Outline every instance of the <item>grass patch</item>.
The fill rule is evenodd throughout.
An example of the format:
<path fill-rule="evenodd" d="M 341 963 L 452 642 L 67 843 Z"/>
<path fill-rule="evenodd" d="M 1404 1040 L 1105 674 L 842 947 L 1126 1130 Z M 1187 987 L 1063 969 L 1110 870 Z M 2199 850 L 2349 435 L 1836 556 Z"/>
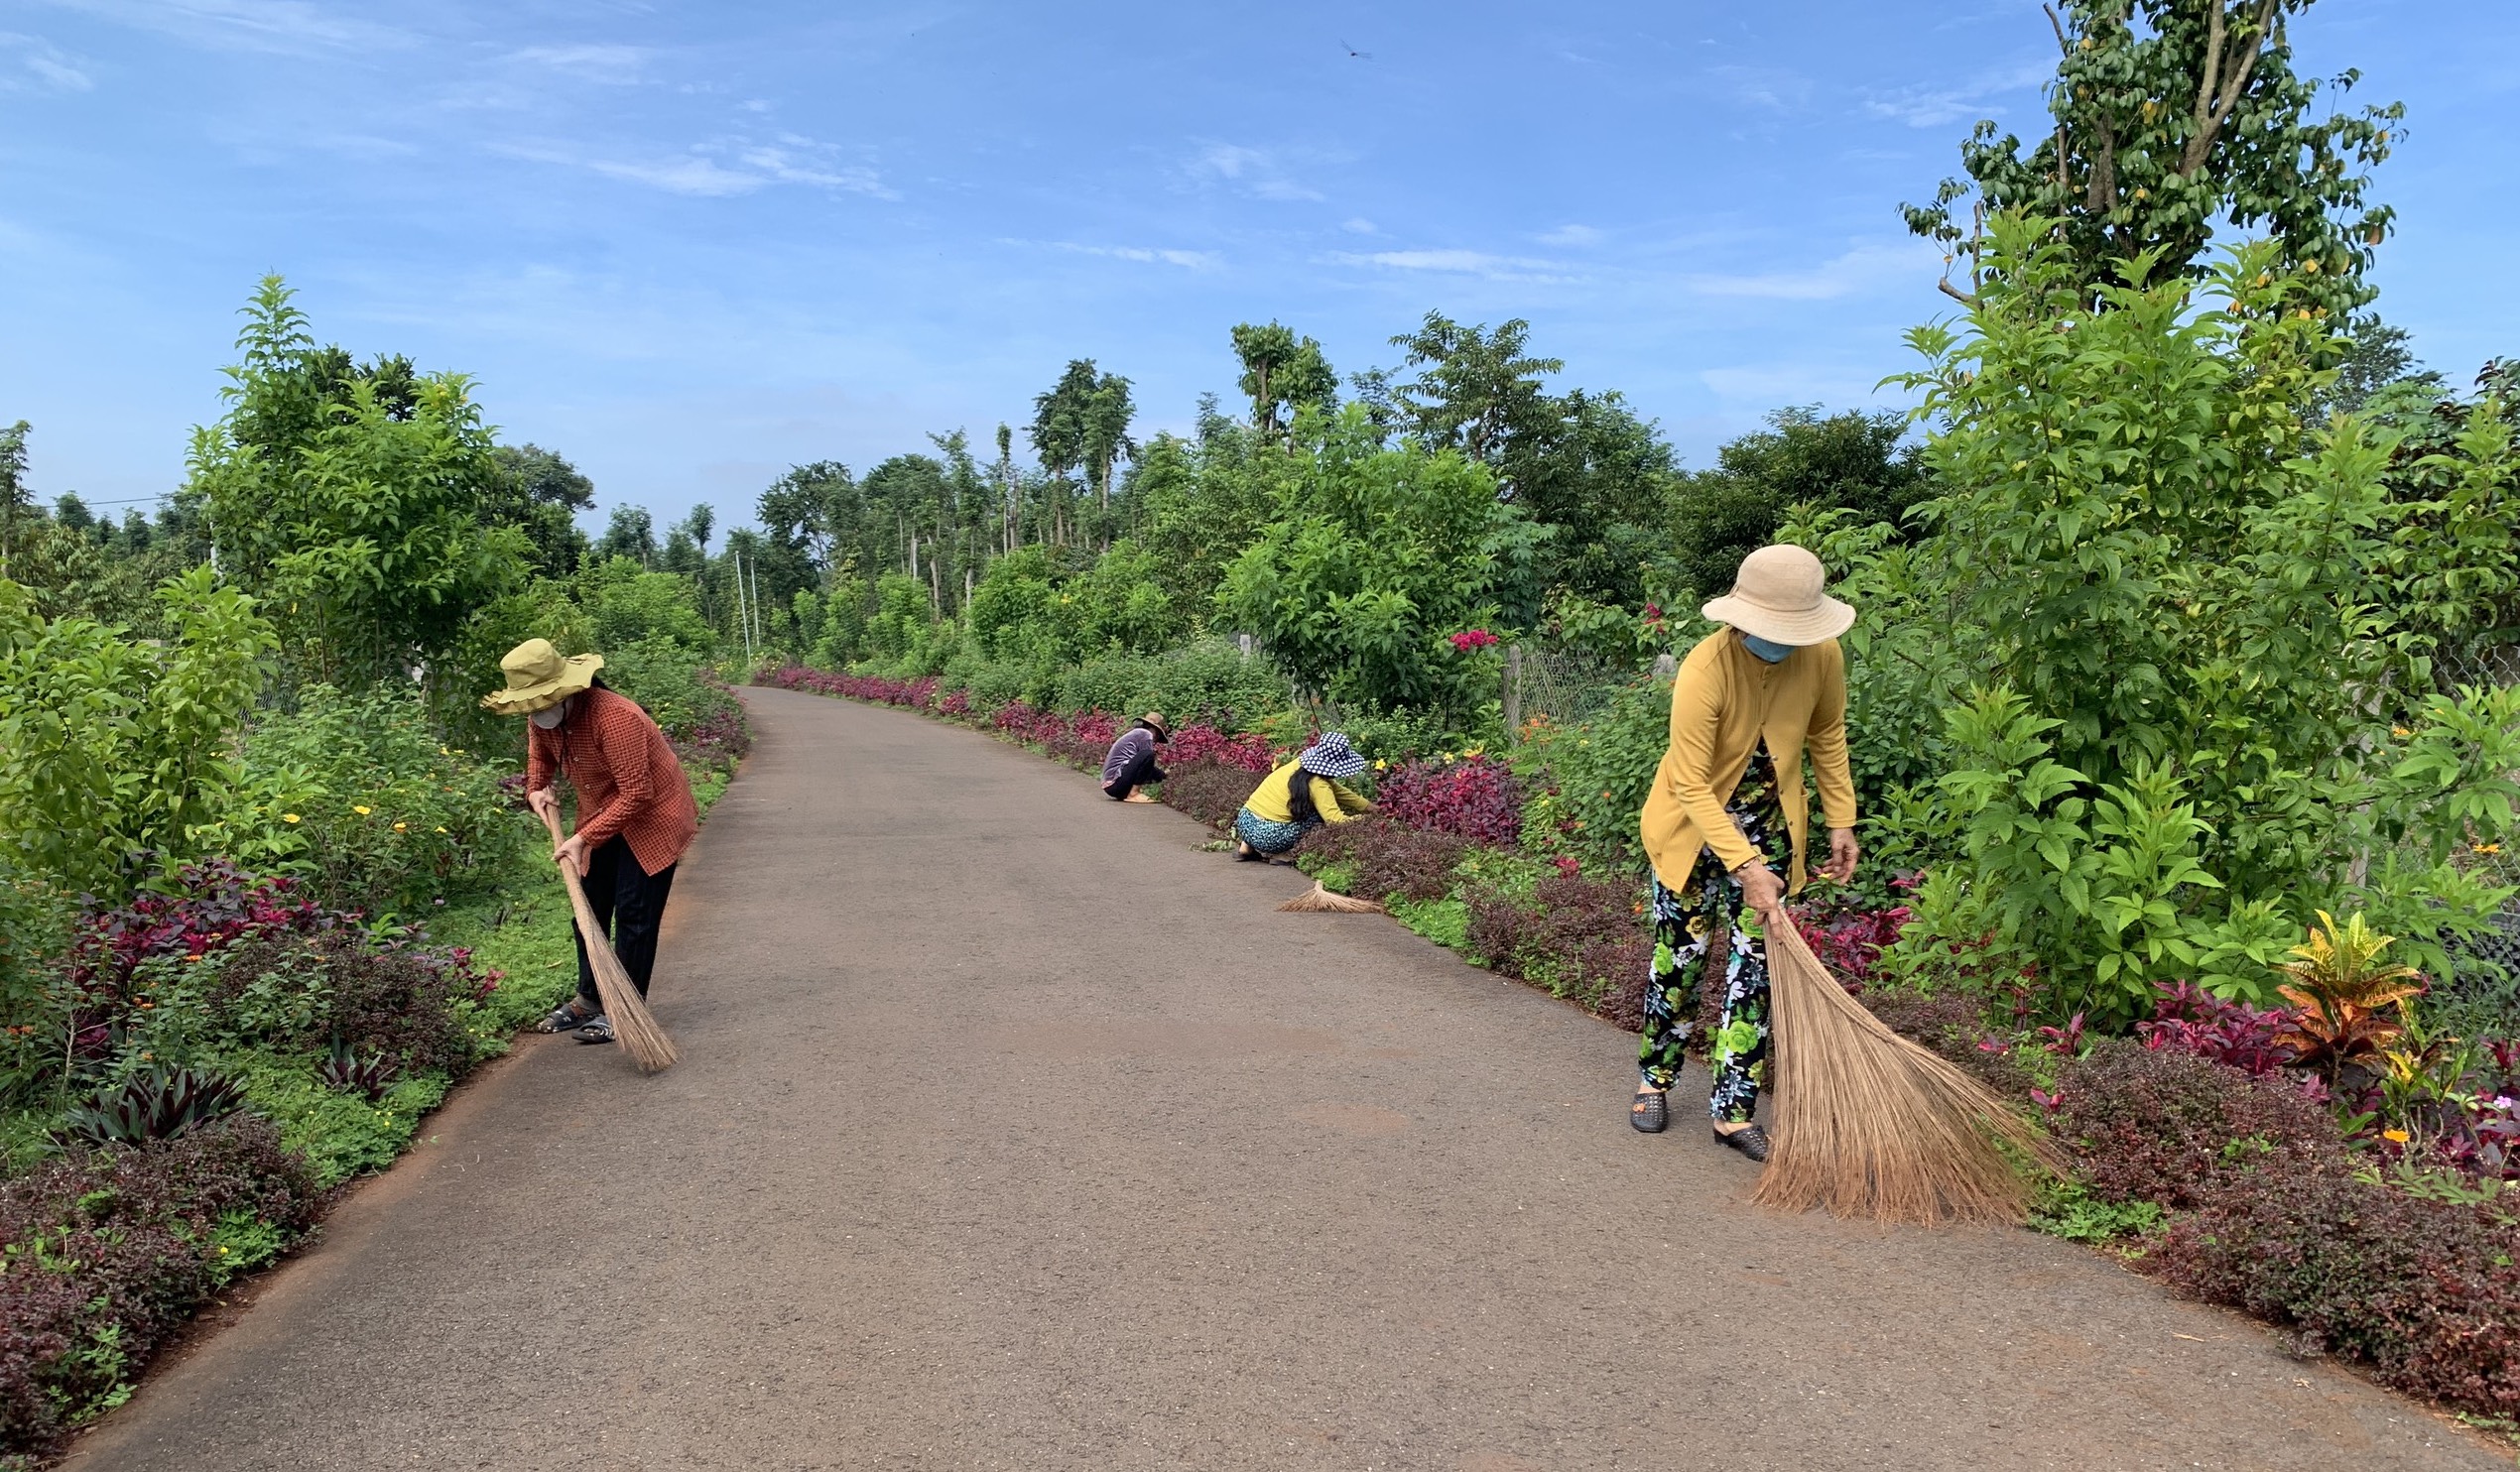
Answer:
<path fill-rule="evenodd" d="M 253 1107 L 279 1126 L 284 1147 L 304 1154 L 319 1185 L 328 1187 L 355 1175 L 386 1168 L 413 1140 L 422 1116 L 441 1102 L 451 1084 L 443 1074 L 428 1074 L 400 1080 L 379 1100 L 327 1088 L 316 1078 L 314 1060 L 259 1057 L 238 1069 Z"/>
<path fill-rule="evenodd" d="M 1410 930 L 1450 950 L 1467 955 L 1468 906 L 1456 896 L 1419 903 L 1395 894 L 1385 902 L 1389 913 Z"/>
<path fill-rule="evenodd" d="M 2110 1202 L 2092 1195 L 2082 1183 L 2051 1183 L 2034 1211 L 2030 1224 L 2036 1230 L 2070 1241 L 2091 1245 L 2104 1245 L 2141 1237 L 2159 1229 L 2167 1218 L 2163 1207 L 2149 1200 Z"/>

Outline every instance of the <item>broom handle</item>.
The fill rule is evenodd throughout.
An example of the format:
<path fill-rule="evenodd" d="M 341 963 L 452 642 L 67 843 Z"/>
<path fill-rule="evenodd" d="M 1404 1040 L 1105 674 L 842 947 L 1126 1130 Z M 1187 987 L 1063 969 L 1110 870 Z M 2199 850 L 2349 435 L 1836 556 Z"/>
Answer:
<path fill-rule="evenodd" d="M 589 946 L 600 946 L 610 951 L 609 941 L 594 916 L 575 868 L 566 861 L 556 865 L 561 871 L 571 903 L 579 932 Z M 556 813 L 538 810 L 556 848 L 564 842 Z"/>

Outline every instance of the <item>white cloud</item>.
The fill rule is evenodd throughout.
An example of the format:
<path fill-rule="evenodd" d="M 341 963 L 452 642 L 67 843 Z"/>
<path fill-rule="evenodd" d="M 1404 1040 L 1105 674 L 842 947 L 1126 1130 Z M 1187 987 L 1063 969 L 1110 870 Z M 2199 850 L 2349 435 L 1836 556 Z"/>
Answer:
<path fill-rule="evenodd" d="M 1941 254 L 1930 242 L 1920 241 L 1862 244 L 1817 266 L 1801 270 L 1731 274 L 1694 273 L 1681 278 L 1688 290 L 1702 296 L 1797 301 L 1830 300 L 1850 295 L 1884 282 L 1912 275 L 1929 275 L 1940 270 Z"/>
<path fill-rule="evenodd" d="M 1987 98 L 2035 86 L 2055 75 L 2053 61 L 2023 61 L 1986 74 L 1963 86 L 1913 85 L 1871 95 L 1862 106 L 1872 116 L 1896 120 L 1915 128 L 1941 127 L 1954 122 L 2002 116 L 2005 109 Z"/>
<path fill-rule="evenodd" d="M 1203 146 L 1187 167 L 1193 177 L 1221 181 L 1253 196 L 1276 201 L 1321 201 L 1325 195 L 1292 178 L 1272 153 L 1232 144 L 1212 143 Z"/>
<path fill-rule="evenodd" d="M 697 146 L 682 155 L 625 158 L 594 153 L 566 144 L 521 142 L 495 146 L 494 151 L 519 159 L 581 168 L 602 176 L 696 197 L 718 197 L 746 194 L 776 184 L 808 184 L 890 199 L 899 197 L 872 168 L 836 161 L 837 149 L 783 134 L 780 146 L 741 142 Z"/>
<path fill-rule="evenodd" d="M 1557 264 L 1541 259 L 1505 256 L 1463 249 L 1416 249 L 1365 253 L 1335 252 L 1332 258 L 1342 263 L 1407 271 L 1420 271 L 1478 276 L 1485 279 L 1531 282 L 1558 282 L 1570 279 L 1558 273 Z"/>
<path fill-rule="evenodd" d="M 291 53 L 344 50 L 367 51 L 403 48 L 416 42 L 412 33 L 355 16 L 342 15 L 306 0 L 49 0 L 53 4 L 215 48 Z"/>
<path fill-rule="evenodd" d="M 1061 241 L 1048 242 L 1055 249 L 1075 253 L 1145 263 L 1157 263 L 1192 269 L 1209 269 L 1222 264 L 1221 257 L 1212 252 L 1126 246 L 1102 246 Z"/>
<path fill-rule="evenodd" d="M 61 93 L 83 92 L 93 89 L 93 81 L 66 53 L 40 38 L 16 33 L 0 33 L 0 92 L 40 92 Z"/>
<path fill-rule="evenodd" d="M 612 84 L 628 84 L 641 80 L 651 52 L 644 48 L 622 45 L 587 44 L 583 45 L 526 48 L 509 54 L 506 60 L 513 63 L 544 69 L 584 80 Z"/>
<path fill-rule="evenodd" d="M 1736 65 L 1710 67 L 1707 74 L 1723 92 L 1739 103 L 1781 113 L 1799 111 L 1808 101 L 1813 89 L 1811 78 L 1779 68 Z"/>
<path fill-rule="evenodd" d="M 1863 405 L 1897 401 L 1872 378 L 1841 363 L 1773 363 L 1736 365 L 1703 370 L 1696 376 L 1724 404 L 1765 411 L 1779 404 Z"/>
<path fill-rule="evenodd" d="M 1373 221 L 1362 217 L 1352 217 L 1342 223 L 1340 228 L 1348 232 L 1363 235 L 1373 235 L 1381 233 Z"/>
<path fill-rule="evenodd" d="M 1595 228 L 1579 224 L 1568 224 L 1535 237 L 1545 244 L 1573 247 L 1588 246 L 1599 242 L 1602 238 L 1602 232 Z"/>

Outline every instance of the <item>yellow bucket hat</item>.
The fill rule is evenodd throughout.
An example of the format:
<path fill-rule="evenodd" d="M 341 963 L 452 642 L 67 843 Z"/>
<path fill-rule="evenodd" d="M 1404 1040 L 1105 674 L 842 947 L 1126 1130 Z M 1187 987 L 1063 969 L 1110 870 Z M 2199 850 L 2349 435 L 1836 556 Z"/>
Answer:
<path fill-rule="evenodd" d="M 588 688 L 595 675 L 605 663 L 601 655 L 589 654 L 564 658 L 550 641 L 537 638 L 519 645 L 503 658 L 500 665 L 507 682 L 505 688 L 482 697 L 481 706 L 504 715 L 529 715 L 555 706 L 569 696 Z"/>

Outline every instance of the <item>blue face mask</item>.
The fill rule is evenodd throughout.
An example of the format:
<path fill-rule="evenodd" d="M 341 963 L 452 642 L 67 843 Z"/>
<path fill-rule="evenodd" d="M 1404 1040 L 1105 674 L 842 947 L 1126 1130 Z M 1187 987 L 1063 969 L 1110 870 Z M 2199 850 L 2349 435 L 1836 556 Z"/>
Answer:
<path fill-rule="evenodd" d="M 1742 631 L 1740 637 L 1745 647 L 1758 658 L 1771 665 L 1780 663 L 1793 653 L 1796 647 L 1766 640 Z"/>

